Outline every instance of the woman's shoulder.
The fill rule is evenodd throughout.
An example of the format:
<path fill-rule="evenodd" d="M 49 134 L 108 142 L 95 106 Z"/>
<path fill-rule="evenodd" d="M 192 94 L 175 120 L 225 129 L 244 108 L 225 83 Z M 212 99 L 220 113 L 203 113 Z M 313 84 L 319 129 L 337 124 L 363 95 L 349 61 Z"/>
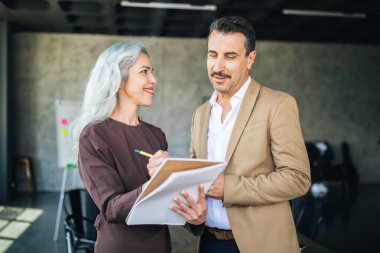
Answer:
<path fill-rule="evenodd" d="M 151 124 L 144 121 L 141 121 L 141 123 L 145 125 L 145 127 L 149 128 L 151 131 L 158 132 L 162 132 L 163 134 L 163 132 L 161 128 Z"/>
<path fill-rule="evenodd" d="M 108 121 L 106 118 L 106 120 L 99 122 L 95 122 L 88 125 L 83 129 L 80 135 L 80 139 L 82 139 L 84 136 L 93 137 L 91 138 L 104 135 L 108 126 Z"/>
<path fill-rule="evenodd" d="M 154 135 L 160 138 L 160 139 L 165 141 L 166 140 L 166 136 L 164 132 L 161 128 L 146 122 L 142 121 L 141 121 L 144 126 Z"/>

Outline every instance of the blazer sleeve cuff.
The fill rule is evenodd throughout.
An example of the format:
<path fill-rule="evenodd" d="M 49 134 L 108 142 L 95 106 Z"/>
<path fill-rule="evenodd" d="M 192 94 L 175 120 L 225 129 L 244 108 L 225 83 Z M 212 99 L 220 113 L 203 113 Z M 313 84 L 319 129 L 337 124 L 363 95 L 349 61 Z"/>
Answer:
<path fill-rule="evenodd" d="M 186 223 L 185 226 L 185 228 L 191 232 L 194 236 L 200 236 L 203 232 L 205 227 L 205 223 L 198 225 L 193 225 L 189 223 Z"/>

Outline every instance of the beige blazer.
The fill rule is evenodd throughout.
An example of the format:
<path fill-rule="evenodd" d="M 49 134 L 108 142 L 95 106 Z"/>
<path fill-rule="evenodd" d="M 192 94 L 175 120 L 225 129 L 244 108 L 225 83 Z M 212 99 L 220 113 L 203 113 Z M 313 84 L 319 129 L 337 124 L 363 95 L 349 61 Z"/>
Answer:
<path fill-rule="evenodd" d="M 225 176 L 224 196 L 223 200 L 236 242 L 241 252 L 264 253 L 293 253 L 300 252 L 294 223 L 290 207 L 289 200 L 305 194 L 310 186 L 310 171 L 308 158 L 300 125 L 298 110 L 295 99 L 287 93 L 273 90 L 263 86 L 253 80 L 250 85 L 242 102 L 229 142 L 225 159 L 229 163 L 224 172 Z M 206 158 L 208 126 L 211 107 L 208 101 L 196 110 L 193 116 L 190 153 L 193 158 Z"/>

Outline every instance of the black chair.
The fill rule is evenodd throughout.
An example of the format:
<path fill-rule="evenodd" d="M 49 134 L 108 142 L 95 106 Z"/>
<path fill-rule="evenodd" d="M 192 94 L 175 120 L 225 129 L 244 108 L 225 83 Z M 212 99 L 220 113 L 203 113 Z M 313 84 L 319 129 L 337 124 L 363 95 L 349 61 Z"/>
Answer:
<path fill-rule="evenodd" d="M 334 163 L 335 155 L 332 146 L 326 141 L 315 141 L 313 142 L 306 142 L 306 146 L 308 153 L 312 172 L 311 174 L 313 183 L 318 183 L 323 182 L 328 189 L 329 192 L 338 197 L 348 197 L 351 190 L 356 190 L 359 182 L 359 177 L 354 164 L 352 161 L 349 150 L 349 144 L 343 141 L 341 145 L 342 157 L 343 159 L 341 163 Z M 315 192 L 312 188 L 312 192 L 315 193 Z"/>
<path fill-rule="evenodd" d="M 317 197 L 313 194 L 311 189 L 308 193 L 291 201 L 292 212 L 297 231 L 303 235 L 313 240 L 319 228 L 324 219 L 323 212 L 322 212 L 324 200 L 327 195 L 320 193 Z M 325 153 L 322 153 L 315 144 L 315 142 L 305 142 L 306 147 L 310 164 L 312 186 L 316 183 L 327 187 L 326 165 L 329 165 L 333 157 L 330 145 L 327 143 L 327 148 Z M 305 249 L 304 245 L 300 245 L 301 251 Z"/>
<path fill-rule="evenodd" d="M 342 163 L 335 166 L 341 171 L 341 172 L 346 182 L 346 183 L 348 190 L 353 191 L 357 190 L 358 185 L 360 181 L 359 175 L 356 169 L 356 167 L 351 158 L 349 144 L 346 142 L 342 142 L 341 144 L 342 158 Z"/>
<path fill-rule="evenodd" d="M 66 214 L 64 225 L 64 229 L 66 238 L 67 253 L 79 252 L 83 252 L 90 253 L 94 252 L 94 248 L 96 239 L 96 230 L 94 227 L 94 222 L 96 217 L 99 212 L 97 207 L 85 189 L 73 189 L 65 193 L 64 203 L 63 208 Z"/>

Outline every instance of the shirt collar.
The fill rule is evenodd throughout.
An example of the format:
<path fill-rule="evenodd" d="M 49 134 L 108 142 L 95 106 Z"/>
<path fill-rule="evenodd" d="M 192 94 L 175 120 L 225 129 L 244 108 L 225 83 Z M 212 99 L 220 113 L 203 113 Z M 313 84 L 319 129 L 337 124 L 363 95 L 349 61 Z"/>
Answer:
<path fill-rule="evenodd" d="M 249 75 L 247 80 L 241 88 L 237 91 L 233 97 L 231 97 L 231 101 L 237 100 L 241 100 L 243 99 L 246 92 L 251 82 L 251 78 Z M 212 106 L 216 103 L 217 95 L 217 91 L 214 90 L 214 91 L 209 101 L 210 105 Z"/>

